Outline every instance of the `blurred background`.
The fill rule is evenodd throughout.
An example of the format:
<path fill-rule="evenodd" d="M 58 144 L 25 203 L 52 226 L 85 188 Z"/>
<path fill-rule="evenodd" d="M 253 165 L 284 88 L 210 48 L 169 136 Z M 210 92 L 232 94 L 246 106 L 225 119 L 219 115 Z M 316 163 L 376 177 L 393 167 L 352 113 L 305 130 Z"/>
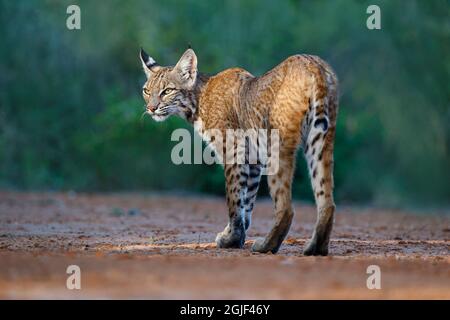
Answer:
<path fill-rule="evenodd" d="M 8 190 L 46 190 L 183 192 L 221 195 L 225 191 L 222 167 L 202 165 L 173 165 L 170 159 L 171 149 L 177 143 L 170 141 L 171 132 L 178 127 L 192 128 L 180 119 L 172 118 L 164 123 L 155 123 L 148 117 L 141 118 L 144 103 L 141 97 L 141 88 L 145 78 L 137 55 L 142 45 L 161 65 L 174 64 L 190 43 L 196 52 L 201 72 L 216 73 L 226 68 L 237 66 L 245 68 L 255 75 L 261 75 L 290 55 L 304 53 L 319 55 L 333 66 L 340 78 L 341 98 L 335 149 L 335 195 L 338 203 L 361 203 L 396 207 L 411 206 L 441 206 L 450 204 L 450 2 L 446 0 L 418 1 L 298 1 L 251 0 L 247 1 L 152 1 L 148 0 L 68 1 L 20 1 L 0 0 L 0 188 Z M 293 193 L 296 199 L 311 201 L 311 189 L 303 161 L 299 157 Z M 367 8 L 372 3 L 381 7 L 382 30 L 366 29 Z M 81 7 L 81 30 L 68 30 L 66 9 L 72 3 Z"/>

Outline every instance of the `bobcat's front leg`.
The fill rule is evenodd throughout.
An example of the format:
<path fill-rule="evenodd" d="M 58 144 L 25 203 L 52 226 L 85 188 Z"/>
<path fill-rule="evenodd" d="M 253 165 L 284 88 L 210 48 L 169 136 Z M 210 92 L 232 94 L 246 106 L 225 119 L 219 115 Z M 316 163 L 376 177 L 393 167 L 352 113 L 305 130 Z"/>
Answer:
<path fill-rule="evenodd" d="M 244 203 L 247 191 L 247 180 L 249 172 L 248 165 L 242 164 L 243 165 L 235 164 L 225 164 L 226 195 L 226 199 L 229 212 L 229 222 L 224 231 L 219 233 L 216 238 L 216 243 L 219 248 L 243 248 L 245 241 L 246 232 L 245 225 L 245 208 Z"/>

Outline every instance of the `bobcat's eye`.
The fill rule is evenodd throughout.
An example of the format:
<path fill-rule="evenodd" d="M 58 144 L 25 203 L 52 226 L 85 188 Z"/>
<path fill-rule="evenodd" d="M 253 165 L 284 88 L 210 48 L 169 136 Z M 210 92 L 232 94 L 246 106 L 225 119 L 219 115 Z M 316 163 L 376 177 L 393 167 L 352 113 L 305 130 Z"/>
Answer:
<path fill-rule="evenodd" d="M 161 92 L 161 96 L 164 96 L 169 94 L 173 92 L 175 89 L 171 88 L 167 88 L 165 89 Z"/>

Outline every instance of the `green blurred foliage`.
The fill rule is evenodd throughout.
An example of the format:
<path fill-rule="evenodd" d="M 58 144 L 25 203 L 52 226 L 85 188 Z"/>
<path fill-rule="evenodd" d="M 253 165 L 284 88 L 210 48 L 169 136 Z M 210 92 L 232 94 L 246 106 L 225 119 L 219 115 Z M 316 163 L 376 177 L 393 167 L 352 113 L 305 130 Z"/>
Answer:
<path fill-rule="evenodd" d="M 219 166 L 195 165 L 173 165 L 170 160 L 171 148 L 177 143 L 170 140 L 171 132 L 178 127 L 192 128 L 181 119 L 173 118 L 164 123 L 156 123 L 143 115 L 143 101 L 139 94 L 144 78 L 137 55 L 141 45 L 162 64 L 174 64 L 190 42 L 197 52 L 201 72 L 214 73 L 229 67 L 241 66 L 258 76 L 292 54 L 307 53 L 320 55 L 336 69 L 341 83 L 341 101 L 335 150 L 335 173 L 336 197 L 339 202 L 364 202 L 394 206 L 416 204 L 448 204 L 450 199 L 450 78 L 450 3 L 445 0 L 421 1 L 271 1 L 267 0 L 233 1 L 118 1 L 75 1 L 82 9 L 82 30 L 71 31 L 66 28 L 66 7 L 74 1 L 18 1 L 0 0 L 1 41 L 0 46 L 0 187 L 8 189 L 95 190 L 178 190 L 219 194 L 223 193 L 223 173 Z M 299 158 L 294 189 L 295 198 L 311 199 L 310 186 L 303 160 Z M 382 30 L 369 31 L 366 26 L 368 4 L 378 4 L 382 11 Z"/>

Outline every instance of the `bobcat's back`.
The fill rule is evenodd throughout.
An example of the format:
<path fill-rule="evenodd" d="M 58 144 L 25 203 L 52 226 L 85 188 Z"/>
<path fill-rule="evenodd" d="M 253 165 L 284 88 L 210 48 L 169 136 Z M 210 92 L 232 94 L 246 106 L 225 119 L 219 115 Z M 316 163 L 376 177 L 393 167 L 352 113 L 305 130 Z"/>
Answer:
<path fill-rule="evenodd" d="M 280 136 L 283 142 L 294 147 L 298 144 L 299 131 L 307 130 L 314 119 L 327 126 L 335 122 L 337 103 L 337 79 L 331 67 L 318 57 L 307 55 L 296 55 L 290 57 L 271 70 L 259 77 L 255 77 L 245 70 L 238 68 L 228 69 L 210 78 L 206 84 L 199 102 L 198 120 L 202 121 L 203 129 L 258 129 L 263 128 L 280 130 Z"/>

